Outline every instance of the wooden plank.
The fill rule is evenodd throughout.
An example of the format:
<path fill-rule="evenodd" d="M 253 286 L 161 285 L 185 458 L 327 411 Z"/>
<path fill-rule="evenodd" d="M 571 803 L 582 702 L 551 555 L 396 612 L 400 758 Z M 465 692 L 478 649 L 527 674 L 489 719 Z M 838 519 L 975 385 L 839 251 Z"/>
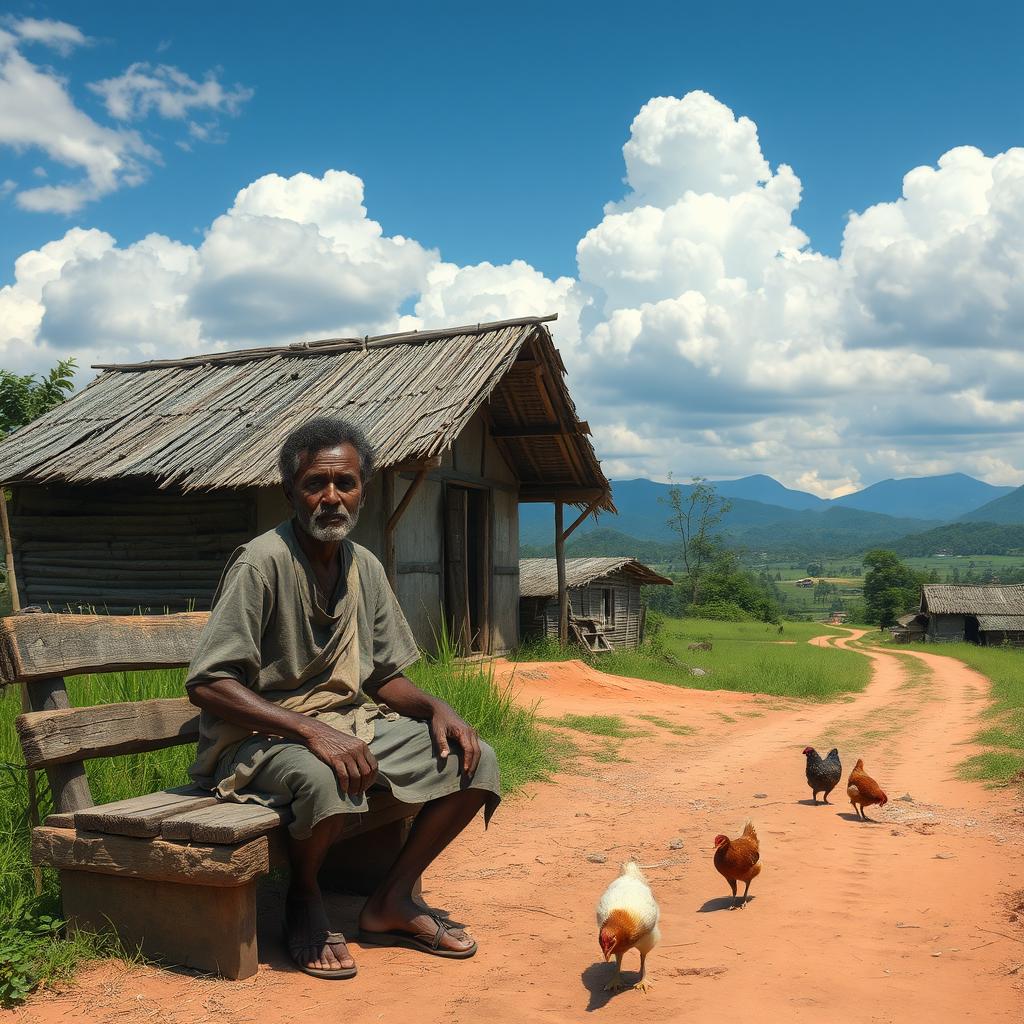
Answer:
<path fill-rule="evenodd" d="M 234 803 L 219 800 L 217 803 L 165 818 L 160 824 L 160 834 L 164 840 L 185 840 L 199 843 L 222 844 L 236 843 L 256 837 L 279 827 L 291 818 L 290 811 L 285 808 L 275 809 L 256 804 Z"/>
<path fill-rule="evenodd" d="M 74 828 L 74 824 L 75 812 L 62 812 L 60 813 L 52 813 L 45 818 L 44 824 L 49 827 L 58 828 Z"/>
<path fill-rule="evenodd" d="M 93 802 L 83 762 L 54 765 L 46 770 L 54 806 L 57 812 L 72 812 L 92 806 Z M 63 677 L 58 676 L 35 681 L 28 689 L 29 705 L 33 712 L 47 712 L 69 709 L 69 701 Z"/>
<path fill-rule="evenodd" d="M 62 913 L 72 931 L 101 932 L 112 929 L 127 950 L 141 949 L 145 957 L 241 980 L 254 974 L 258 967 L 256 931 L 256 880 L 231 887 L 188 884 L 79 871 L 61 870 Z"/>
<path fill-rule="evenodd" d="M 27 613 L 0 618 L 0 685 L 23 681 L 31 683 L 56 676 L 187 665 L 208 615 L 205 611 L 165 615 L 127 616 Z"/>
<path fill-rule="evenodd" d="M 445 531 L 446 595 L 447 613 L 453 642 L 462 653 L 470 653 L 472 640 L 470 623 L 467 541 L 468 496 L 465 487 L 449 486 L 445 490 Z"/>
<path fill-rule="evenodd" d="M 402 562 L 398 564 L 398 574 L 424 574 L 441 575 L 442 567 L 440 562 Z"/>
<path fill-rule="evenodd" d="M 216 803 L 218 799 L 210 792 L 191 786 L 187 786 L 102 805 L 76 814 L 75 825 L 79 830 L 133 837 L 153 837 L 159 835 L 161 823 L 165 818 Z"/>
<path fill-rule="evenodd" d="M 27 765 L 34 768 L 79 761 L 89 758 L 147 751 L 196 741 L 199 733 L 199 711 L 186 699 L 160 699 L 22 714 L 15 721 Z"/>
<path fill-rule="evenodd" d="M 32 830 L 31 853 L 33 863 L 69 870 L 169 881 L 185 882 L 192 885 L 237 886 L 266 873 L 269 869 L 269 847 L 266 837 L 260 837 L 238 846 L 208 845 L 189 845 L 167 842 L 160 839 L 144 840 L 116 835 L 107 835 L 41 826 Z"/>

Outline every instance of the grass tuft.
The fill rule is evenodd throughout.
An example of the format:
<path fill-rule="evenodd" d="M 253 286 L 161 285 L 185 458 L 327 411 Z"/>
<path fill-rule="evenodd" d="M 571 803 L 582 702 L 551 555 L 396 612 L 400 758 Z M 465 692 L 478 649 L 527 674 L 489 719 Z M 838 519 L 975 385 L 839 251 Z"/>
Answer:
<path fill-rule="evenodd" d="M 566 713 L 560 718 L 554 718 L 542 719 L 548 724 L 561 728 L 565 728 L 594 735 L 613 738 L 629 738 L 645 735 L 644 731 L 630 728 L 620 716 L 591 715 L 587 716 L 570 713 Z"/>

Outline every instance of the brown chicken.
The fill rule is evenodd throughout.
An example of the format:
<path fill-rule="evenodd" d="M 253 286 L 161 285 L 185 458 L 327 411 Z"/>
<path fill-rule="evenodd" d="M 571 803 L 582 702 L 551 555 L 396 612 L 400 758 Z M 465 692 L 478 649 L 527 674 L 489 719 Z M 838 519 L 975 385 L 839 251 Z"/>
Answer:
<path fill-rule="evenodd" d="M 745 905 L 751 881 L 760 874 L 762 867 L 760 860 L 758 836 L 752 823 L 748 820 L 740 837 L 733 840 L 722 834 L 715 836 L 714 864 L 719 873 L 729 882 L 734 900 L 737 898 L 737 882 L 745 882 L 745 889 L 738 905 L 734 903 L 732 909 L 742 909 Z"/>
<path fill-rule="evenodd" d="M 886 794 L 873 779 L 865 773 L 863 759 L 858 759 L 849 777 L 847 792 L 851 803 L 862 820 L 873 821 L 865 815 L 864 808 L 873 805 L 884 806 L 888 799 Z"/>

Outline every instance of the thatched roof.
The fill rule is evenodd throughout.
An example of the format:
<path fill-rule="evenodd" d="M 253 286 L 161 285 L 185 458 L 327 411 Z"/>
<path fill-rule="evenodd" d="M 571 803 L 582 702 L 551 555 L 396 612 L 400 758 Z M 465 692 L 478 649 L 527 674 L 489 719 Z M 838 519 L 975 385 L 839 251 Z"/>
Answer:
<path fill-rule="evenodd" d="M 1019 632 L 1024 631 L 1024 615 L 978 615 L 979 630 L 985 632 L 991 631 L 1002 632 Z"/>
<path fill-rule="evenodd" d="M 278 484 L 276 460 L 283 439 L 290 430 L 316 415 L 337 415 L 355 420 L 366 430 L 382 468 L 426 460 L 447 450 L 477 411 L 483 409 L 499 447 L 521 480 L 521 501 L 564 500 L 584 506 L 599 498 L 598 508 L 613 510 L 609 487 L 589 439 L 589 426 L 579 420 L 564 380 L 565 369 L 545 324 L 550 318 L 528 318 L 439 330 L 353 339 L 334 339 L 133 364 L 97 366 L 103 372 L 77 396 L 0 442 L 0 480 L 7 483 L 92 483 L 136 478 L 189 492 Z"/>
<path fill-rule="evenodd" d="M 969 615 L 979 616 L 984 615 L 1004 616 L 1009 615 L 1024 615 L 1024 584 L 1001 586 L 984 585 L 980 586 L 966 586 L 947 584 L 924 584 L 922 588 L 920 611 L 938 614 Z"/>
<path fill-rule="evenodd" d="M 616 572 L 622 572 L 634 578 L 641 584 L 673 585 L 673 581 L 655 572 L 636 559 L 625 557 L 593 557 L 589 558 L 570 558 L 565 560 L 567 588 L 586 586 L 593 581 Z M 520 560 L 520 597 L 542 597 L 553 596 L 558 593 L 556 560 L 552 558 L 529 558 Z"/>

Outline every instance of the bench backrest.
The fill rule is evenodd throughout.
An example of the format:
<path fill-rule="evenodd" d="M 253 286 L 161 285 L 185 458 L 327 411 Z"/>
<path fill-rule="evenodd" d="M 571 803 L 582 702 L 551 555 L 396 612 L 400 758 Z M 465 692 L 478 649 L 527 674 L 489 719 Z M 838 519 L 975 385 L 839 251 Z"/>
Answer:
<path fill-rule="evenodd" d="M 194 741 L 198 735 L 198 712 L 186 698 L 160 699 L 77 708 L 71 708 L 63 679 L 70 675 L 184 666 L 188 663 L 209 613 L 184 613 L 150 616 L 109 616 L 25 612 L 0 618 L 0 686 L 25 684 L 31 709 L 15 721 L 28 767 L 46 769 L 57 812 L 78 811 L 93 804 L 84 769 L 83 759 L 146 751 Z"/>

